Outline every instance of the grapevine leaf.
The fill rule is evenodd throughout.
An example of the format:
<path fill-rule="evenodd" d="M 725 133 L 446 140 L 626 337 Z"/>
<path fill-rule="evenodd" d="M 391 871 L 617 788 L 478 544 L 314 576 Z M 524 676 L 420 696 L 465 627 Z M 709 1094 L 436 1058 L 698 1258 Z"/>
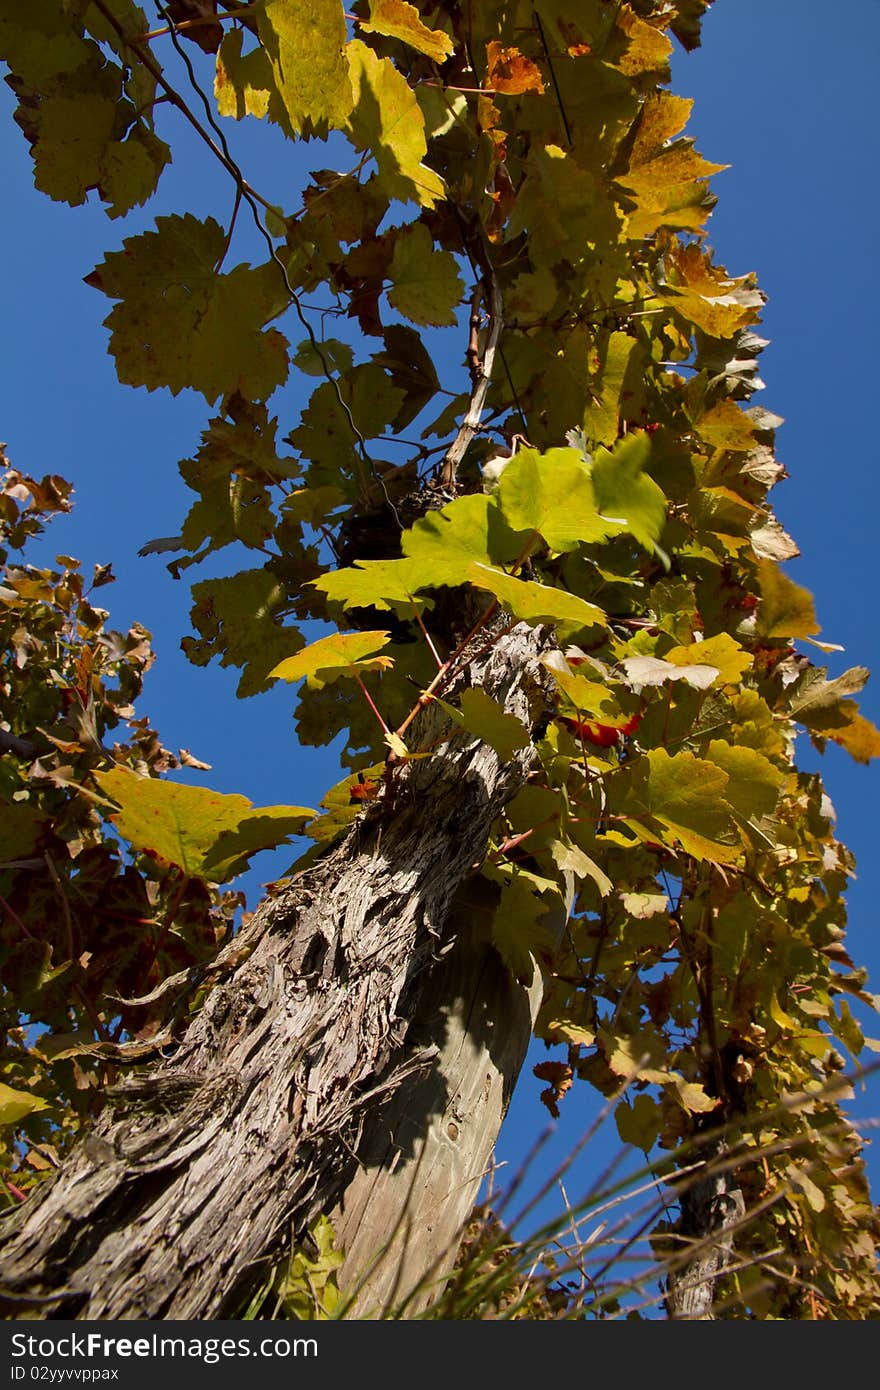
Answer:
<path fill-rule="evenodd" d="M 751 748 L 736 746 L 728 742 L 716 739 L 709 742 L 705 756 L 728 775 L 728 780 L 724 793 L 727 802 L 746 819 L 758 818 L 773 813 L 784 778 L 783 772 L 761 753 Z"/>
<path fill-rule="evenodd" d="M 313 581 L 313 586 L 326 594 L 330 601 L 342 603 L 344 609 L 359 608 L 375 608 L 381 611 L 394 610 L 402 619 L 430 605 L 431 599 L 416 596 L 416 591 L 426 583 L 424 567 L 417 560 L 401 559 L 385 561 L 358 561 L 355 566 L 331 572 Z"/>
<path fill-rule="evenodd" d="M 546 913 L 546 908 L 528 875 L 518 872 L 506 874 L 501 870 L 502 886 L 500 902 L 492 923 L 493 941 L 501 956 L 519 983 L 527 987 L 531 984 L 534 974 L 537 954 L 552 948 L 552 936 L 542 920 Z M 547 884 L 548 889 L 555 889 L 555 885 Z"/>
<path fill-rule="evenodd" d="M 662 1111 L 659 1104 L 651 1096 L 642 1094 L 620 1103 L 615 1110 L 615 1120 L 621 1141 L 626 1144 L 630 1144 L 647 1153 L 653 1146 L 660 1134 L 663 1127 Z"/>
<path fill-rule="evenodd" d="M 648 73 L 656 73 L 662 81 L 664 74 L 668 74 L 669 58 L 674 47 L 664 33 L 638 16 L 630 5 L 624 4 L 618 12 L 616 22 L 627 36 L 629 43 L 620 63 L 620 71 L 631 77 L 639 77 Z"/>
<path fill-rule="evenodd" d="M 588 439 L 609 446 L 614 444 L 619 435 L 625 385 L 632 391 L 629 381 L 633 363 L 640 363 L 643 354 L 637 350 L 639 346 L 633 337 L 623 332 L 613 332 L 609 338 L 601 366 L 593 383 L 590 400 L 584 415 L 583 428 Z"/>
<path fill-rule="evenodd" d="M 702 641 L 676 647 L 665 653 L 664 661 L 683 667 L 695 664 L 714 666 L 717 670 L 716 685 L 738 685 L 746 671 L 751 668 L 752 658 L 728 633 L 721 633 Z"/>
<path fill-rule="evenodd" d="M 201 581 L 193 586 L 194 605 L 191 611 L 191 619 L 199 637 L 184 638 L 181 645 L 193 665 L 206 665 L 214 656 L 220 656 L 220 665 L 244 667 L 237 690 L 238 697 L 244 698 L 267 688 L 269 670 L 282 658 L 301 648 L 304 639 L 296 628 L 282 626 L 277 613 L 286 600 L 286 587 L 267 569 L 252 569 L 224 578 Z"/>
<path fill-rule="evenodd" d="M 424 129 L 424 118 L 415 95 L 404 77 L 388 59 L 380 58 L 357 39 L 346 46 L 355 104 L 346 128 L 355 148 L 371 152 L 376 161 L 383 190 L 391 197 L 430 208 L 444 195 L 444 184 L 439 175 L 422 163 L 427 150 Z"/>
<path fill-rule="evenodd" d="M 621 809 L 636 817 L 646 814 L 660 823 L 673 841 L 678 840 L 685 852 L 696 858 L 718 863 L 727 863 L 736 860 L 738 849 L 729 843 L 733 828 L 731 812 L 725 796 L 729 779 L 727 773 L 714 763 L 685 751 L 672 755 L 662 748 L 650 749 L 632 769 Z"/>
<path fill-rule="evenodd" d="M 505 524 L 502 514 L 492 498 L 483 494 L 471 494 L 456 499 L 440 509 L 427 512 L 401 537 L 404 556 L 418 563 L 419 587 L 462 584 L 470 580 L 474 562 L 487 565 L 508 563 L 515 558 L 520 547 L 517 538 Z"/>
<path fill-rule="evenodd" d="M 579 543 L 605 539 L 613 531 L 619 529 L 619 522 L 600 515 L 589 470 L 579 451 L 573 448 L 553 448 L 543 454 L 532 448 L 523 448 L 517 452 L 505 469 L 493 496 L 512 530 L 540 533 L 551 548 L 557 551 L 573 550 Z"/>
<path fill-rule="evenodd" d="M 37 808 L 22 802 L 9 802 L 4 799 L 0 804 L 0 865 L 12 860 L 24 858 L 32 854 L 36 847 L 47 824 L 46 819 Z"/>
<path fill-rule="evenodd" d="M 561 641 L 567 641 L 585 629 L 605 624 L 605 615 L 600 608 L 564 590 L 532 581 L 524 581 L 499 570 L 477 563 L 471 567 L 468 577 L 473 585 L 493 593 L 502 605 L 516 618 L 533 626 L 551 622 L 556 628 Z"/>
<path fill-rule="evenodd" d="M 661 488 L 644 470 L 651 453 L 651 439 L 646 433 L 632 433 L 620 441 L 610 452 L 603 448 L 598 449 L 592 471 L 592 478 L 597 505 L 604 517 L 623 518 L 624 528 L 651 552 L 664 527 L 667 509 L 667 500 Z"/>
<path fill-rule="evenodd" d="M 183 870 L 186 874 L 222 883 L 242 870 L 253 853 L 285 843 L 316 813 L 308 808 L 290 806 L 254 807 L 246 797 L 237 794 L 227 795 L 206 788 L 141 776 L 120 766 L 108 772 L 99 772 L 94 775 L 103 793 L 119 805 L 120 809 L 110 815 L 119 833 L 137 850 L 154 854 Z"/>
<path fill-rule="evenodd" d="M 758 561 L 758 576 L 761 598 L 756 614 L 756 631 L 760 636 L 768 638 L 810 638 L 822 630 L 816 619 L 812 596 L 808 591 L 792 581 L 771 561 Z"/>
<path fill-rule="evenodd" d="M 392 287 L 388 292 L 389 303 L 412 322 L 422 326 L 453 326 L 457 320 L 455 311 L 463 292 L 463 285 L 453 256 L 448 252 L 435 249 L 430 232 L 422 223 L 415 223 L 401 229 L 394 242 L 394 252 L 389 272 Z"/>
<path fill-rule="evenodd" d="M 529 732 L 516 716 L 504 712 L 495 700 L 479 688 L 469 688 L 462 691 L 460 699 L 462 727 L 491 746 L 503 761 L 510 761 L 518 751 L 530 745 Z"/>
<path fill-rule="evenodd" d="M 76 206 L 85 202 L 89 191 L 95 189 L 106 204 L 109 217 L 116 218 L 148 200 L 171 156 L 167 144 L 135 120 L 135 108 L 129 104 L 127 122 L 120 121 L 122 71 L 108 64 L 96 74 L 87 70 L 66 80 L 61 88 L 42 97 L 31 128 L 35 186 L 52 198 Z M 123 139 L 116 138 L 121 124 L 127 131 Z"/>
<path fill-rule="evenodd" d="M 222 227 L 212 218 L 201 221 L 189 214 L 157 217 L 156 230 L 124 240 L 122 252 L 110 252 L 86 281 L 118 301 L 105 322 L 111 330 L 110 350 L 116 360 L 117 373 L 122 383 L 156 389 L 166 385 L 175 395 L 188 386 L 202 392 L 210 402 L 237 390 L 250 399 L 263 399 L 288 378 L 287 342 L 276 329 L 261 330 L 284 303 L 285 293 L 277 265 L 272 262 L 256 269 L 241 264 L 229 273 L 217 273 L 227 237 Z"/>
<path fill-rule="evenodd" d="M 262 47 L 268 56 L 275 85 L 285 108 L 292 134 L 313 133 L 326 135 L 327 128 L 343 128 L 352 110 L 352 89 L 345 57 L 346 29 L 343 11 L 337 0 L 310 0 L 306 6 L 291 6 L 287 0 L 266 0 L 255 10 Z"/>
<path fill-rule="evenodd" d="M 453 51 L 453 44 L 449 36 L 441 30 L 430 30 L 423 22 L 416 7 L 405 0 L 370 0 L 370 21 L 361 21 L 360 27 L 364 30 L 400 40 L 438 63 L 444 62 Z"/>
<path fill-rule="evenodd" d="M 730 339 L 740 330 L 757 321 L 766 297 L 757 287 L 753 275 L 731 280 L 723 268 L 714 266 L 709 256 L 696 244 L 673 248 L 668 261 L 669 285 L 662 296 L 676 312 L 714 338 Z"/>
<path fill-rule="evenodd" d="M 244 30 L 235 28 L 225 34 L 217 54 L 214 93 L 218 111 L 221 116 L 240 120 L 249 115 L 261 119 L 277 105 L 273 118 L 280 124 L 285 124 L 281 114 L 284 110 L 273 76 L 271 63 L 266 49 L 259 45 L 243 55 Z"/>
<path fill-rule="evenodd" d="M 487 62 L 486 85 L 502 95 L 516 95 L 528 92 L 536 92 L 540 94 L 544 92 L 544 84 L 540 69 L 535 62 L 515 48 L 505 48 L 499 41 L 492 40 L 487 46 L 486 54 Z"/>
<path fill-rule="evenodd" d="M 16 1125 L 28 1115 L 47 1107 L 47 1101 L 37 1095 L 15 1089 L 0 1081 L 0 1126 L 9 1125 Z"/>
<path fill-rule="evenodd" d="M 695 689 L 706 690 L 718 679 L 719 672 L 716 667 L 705 664 L 681 665 L 650 656 L 637 656 L 621 660 L 620 665 L 626 673 L 627 678 L 636 688 L 662 685 L 669 681 L 681 680 Z"/>
<path fill-rule="evenodd" d="M 671 140 L 686 124 L 693 103 L 664 91 L 649 96 L 642 109 L 627 170 L 619 180 L 635 198 L 637 208 L 628 217 L 628 235 L 632 238 L 644 237 L 664 226 L 695 230 L 702 226 L 714 202 L 708 191 L 706 178 L 728 166 L 709 163 L 697 153 L 690 139 Z"/>
<path fill-rule="evenodd" d="M 280 663 L 269 672 L 269 676 L 292 683 L 306 677 L 310 686 L 318 690 L 342 677 L 354 677 L 365 671 L 388 669 L 393 665 L 392 658 L 375 654 L 390 642 L 390 634 L 386 631 L 368 631 L 353 633 L 336 633 L 318 640 Z"/>

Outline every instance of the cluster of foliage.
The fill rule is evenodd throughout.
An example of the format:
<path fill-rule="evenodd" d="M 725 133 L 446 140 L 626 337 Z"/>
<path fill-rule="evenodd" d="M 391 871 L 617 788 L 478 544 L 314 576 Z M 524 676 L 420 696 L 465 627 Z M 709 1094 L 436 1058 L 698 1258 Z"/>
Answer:
<path fill-rule="evenodd" d="M 615 1096 L 620 1138 L 648 1154 L 722 1128 L 739 1153 L 738 1179 L 749 1209 L 735 1294 L 751 1316 L 865 1318 L 880 1309 L 875 1221 L 856 1134 L 844 1116 L 846 1052 L 856 1065 L 865 1041 L 846 1000 L 875 1003 L 843 946 L 845 885 L 852 868 L 820 781 L 794 765 L 796 731 L 867 761 L 880 754 L 880 736 L 853 702 L 868 674 L 860 667 L 833 678 L 795 643 L 825 651 L 811 598 L 780 566 L 798 553 L 767 501 L 784 472 L 772 453 L 778 419 L 756 404 L 762 291 L 718 264 L 704 239 L 715 166 L 683 134 L 691 104 L 667 91 L 672 37 L 693 48 L 708 0 L 357 0 L 348 14 L 337 0 L 157 3 L 157 28 L 131 0 L 37 0 L 0 6 L 0 43 L 40 190 L 74 206 L 96 193 L 113 219 L 148 200 L 171 156 L 154 123 L 171 107 L 228 173 L 235 202 L 228 226 L 183 210 L 108 252 L 88 281 L 111 300 L 109 348 L 124 384 L 201 392 L 215 412 L 181 474 L 196 497 L 176 536 L 145 547 L 172 553 L 176 575 L 226 550 L 230 572 L 194 583 L 189 659 L 240 668 L 240 696 L 303 678 L 295 715 L 300 742 L 321 745 L 345 732 L 347 775 L 311 820 L 305 809 L 225 807 L 224 844 L 206 834 L 199 790 L 164 782 L 144 823 L 144 783 L 174 765 L 145 723 L 109 753 L 102 732 L 124 718 L 149 658 L 145 633 L 106 634 L 71 561 L 63 574 L 10 570 L 2 608 L 14 643 L 3 667 L 5 727 L 41 741 L 36 757 L 9 748 L 1 791 L 15 813 L 3 838 L 4 964 L 9 966 L 7 1070 L 15 1085 L 45 1102 L 52 1087 L 74 1126 L 110 1063 L 93 1045 L 88 1066 L 69 1047 L 71 1032 L 110 1042 L 168 1024 L 158 1008 L 134 1019 L 117 1001 L 214 951 L 230 921 L 214 892 L 254 850 L 305 826 L 319 852 L 390 787 L 401 762 L 434 754 L 411 736 L 417 711 L 438 700 L 455 737 L 486 740 L 505 758 L 534 741 L 543 769 L 507 807 L 469 893 L 515 976 L 547 975 L 538 1033 L 556 1051 L 539 1069 L 553 1113 L 577 1079 Z M 465 586 L 473 636 L 499 641 L 497 617 L 555 629 L 555 717 L 536 735 L 479 690 L 457 689 Z M 314 172 L 294 205 L 276 206 L 245 178 L 224 131 L 247 118 L 271 122 L 290 140 L 320 140 L 343 169 Z M 267 405 L 294 368 L 319 380 L 304 408 L 280 422 Z M 266 247 L 263 263 L 228 266 L 246 204 Z M 17 488 L 31 492 L 34 518 L 65 495 L 14 476 L 4 496 L 15 535 Z M 98 816 L 112 798 L 116 828 L 142 856 L 129 868 Z M 516 446 L 506 465 L 482 468 L 502 437 Z M 302 625 L 316 618 L 337 630 L 307 646 Z M 285 313 L 302 341 L 293 348 L 277 323 Z M 778 1278 L 757 1269 L 771 1251 Z"/>

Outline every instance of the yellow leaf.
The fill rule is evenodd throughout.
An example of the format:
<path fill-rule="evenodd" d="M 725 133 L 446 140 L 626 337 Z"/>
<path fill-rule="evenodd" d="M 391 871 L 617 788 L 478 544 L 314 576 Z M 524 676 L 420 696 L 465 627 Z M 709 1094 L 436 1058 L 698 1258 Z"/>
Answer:
<path fill-rule="evenodd" d="M 46 1108 L 47 1101 L 29 1092 L 20 1091 L 10 1087 L 4 1083 L 0 1082 L 0 1125 L 14 1125 L 29 1114 Z"/>
<path fill-rule="evenodd" d="M 380 58 L 358 39 L 347 45 L 347 55 L 354 100 L 354 106 L 347 124 L 348 133 L 356 148 L 370 152 L 375 157 L 382 189 L 402 201 L 413 201 L 424 207 L 432 207 L 445 194 L 445 185 L 439 175 L 422 163 L 427 150 L 424 118 L 415 95 L 405 78 L 387 58 Z"/>
<path fill-rule="evenodd" d="M 737 452 L 748 452 L 755 447 L 754 426 L 733 400 L 723 400 L 718 403 L 696 421 L 696 428 L 702 439 L 712 447 Z"/>
<path fill-rule="evenodd" d="M 351 633 L 334 633 L 311 644 L 278 664 L 269 672 L 268 676 L 294 683 L 305 676 L 313 687 L 318 689 L 344 676 L 355 676 L 361 671 L 383 669 L 393 665 L 393 658 L 374 654 L 391 641 L 389 631 L 380 630 Z"/>
<path fill-rule="evenodd" d="M 444 31 L 429 29 L 423 22 L 416 7 L 405 0 L 370 0 L 370 21 L 360 21 L 360 27 L 367 32 L 374 32 L 400 40 L 440 64 L 453 52 L 453 41 Z"/>
<path fill-rule="evenodd" d="M 307 126 L 343 128 L 352 110 L 352 87 L 345 58 L 346 34 L 345 18 L 339 0 L 311 0 L 305 5 L 291 5 L 288 0 L 264 0 L 264 4 L 255 8 L 261 43 L 269 58 L 275 85 L 283 103 L 293 134 L 299 134 Z"/>
<path fill-rule="evenodd" d="M 629 44 L 618 65 L 626 77 L 637 77 L 646 73 L 655 73 L 667 69 L 673 45 L 663 32 L 638 16 L 629 4 L 623 4 L 617 16 L 617 26 L 628 36 Z"/>
<path fill-rule="evenodd" d="M 752 665 L 752 657 L 728 633 L 721 633 L 702 641 L 676 647 L 665 653 L 664 660 L 674 665 L 685 666 L 696 664 L 707 664 L 718 669 L 715 685 L 739 685 L 744 674 Z"/>

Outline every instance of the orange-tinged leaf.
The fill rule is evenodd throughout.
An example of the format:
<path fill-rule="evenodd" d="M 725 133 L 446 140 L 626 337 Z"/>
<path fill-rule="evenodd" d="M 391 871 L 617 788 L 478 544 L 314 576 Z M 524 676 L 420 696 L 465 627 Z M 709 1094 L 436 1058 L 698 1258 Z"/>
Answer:
<path fill-rule="evenodd" d="M 854 714 L 843 728 L 830 731 L 825 736 L 845 749 L 858 762 L 866 764 L 875 758 L 880 757 L 880 730 L 870 721 L 860 714 Z"/>
<path fill-rule="evenodd" d="M 287 842 L 315 813 L 309 808 L 294 806 L 254 807 L 247 797 L 237 794 L 226 795 L 206 788 L 137 775 L 121 767 L 94 775 L 103 793 L 119 805 L 119 809 L 110 816 L 121 836 L 139 851 L 148 852 L 182 869 L 186 874 L 221 883 L 242 870 L 251 854 Z"/>
<path fill-rule="evenodd" d="M 493 40 L 487 44 L 487 62 L 486 85 L 494 89 L 496 93 L 507 95 L 515 95 L 533 91 L 540 94 L 544 92 L 544 84 L 540 69 L 535 62 L 523 55 L 517 48 L 504 46 L 500 42 Z"/>
<path fill-rule="evenodd" d="M 534 1065 L 533 1072 L 536 1077 L 549 1083 L 546 1089 L 541 1092 L 540 1099 L 554 1118 L 559 1118 L 559 1103 L 571 1087 L 573 1079 L 572 1068 L 564 1063 L 556 1061 L 547 1061 Z"/>

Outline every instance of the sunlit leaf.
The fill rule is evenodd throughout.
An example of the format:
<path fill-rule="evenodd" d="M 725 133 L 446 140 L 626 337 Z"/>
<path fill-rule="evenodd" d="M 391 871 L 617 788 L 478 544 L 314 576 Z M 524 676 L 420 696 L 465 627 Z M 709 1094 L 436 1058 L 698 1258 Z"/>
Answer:
<path fill-rule="evenodd" d="M 453 50 L 453 43 L 449 36 L 441 30 L 432 30 L 423 23 L 417 8 L 406 0 L 370 0 L 370 21 L 361 21 L 360 27 L 367 32 L 373 32 L 401 40 L 438 63 L 443 63 Z"/>
<path fill-rule="evenodd" d="M 391 641 L 388 631 L 366 631 L 354 633 L 336 633 L 318 640 L 280 663 L 269 672 L 269 676 L 292 683 L 306 677 L 311 685 L 318 689 L 343 677 L 356 677 L 362 672 L 386 669 L 393 665 L 392 658 L 376 654 Z"/>
<path fill-rule="evenodd" d="M 223 794 L 206 788 L 140 776 L 119 766 L 111 771 L 94 774 L 102 792 L 121 807 L 111 817 L 120 835 L 136 849 L 153 854 L 182 869 L 186 874 L 221 883 L 242 870 L 253 853 L 285 843 L 315 814 L 310 809 L 296 806 L 255 807 L 245 796 Z"/>

